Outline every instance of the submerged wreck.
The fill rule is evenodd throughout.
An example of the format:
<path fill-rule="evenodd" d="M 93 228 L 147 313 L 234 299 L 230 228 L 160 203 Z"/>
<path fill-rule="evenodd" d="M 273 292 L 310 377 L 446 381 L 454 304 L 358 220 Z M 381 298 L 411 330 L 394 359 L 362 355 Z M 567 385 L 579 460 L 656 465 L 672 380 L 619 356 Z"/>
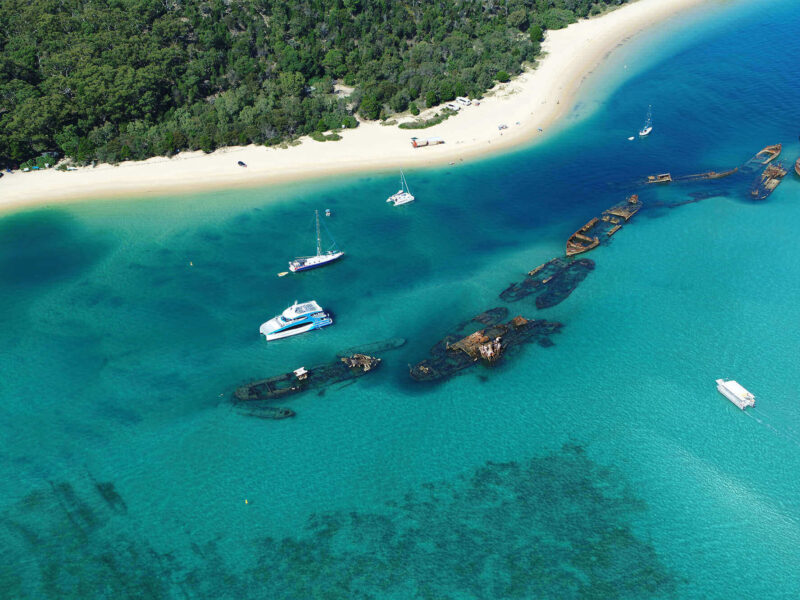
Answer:
<path fill-rule="evenodd" d="M 776 145 L 771 145 L 764 148 L 754 155 L 748 162 L 754 162 L 766 165 L 779 156 L 782 150 L 782 144 L 774 144 Z"/>
<path fill-rule="evenodd" d="M 465 326 L 479 321 L 480 316 L 462 325 L 455 331 L 438 342 L 431 350 L 431 357 L 420 362 L 410 368 L 410 377 L 417 381 L 436 381 L 448 378 L 460 371 L 480 363 L 489 366 L 495 364 L 511 349 L 522 344 L 534 341 L 545 347 L 553 345 L 550 336 L 560 330 L 561 323 L 538 320 L 530 320 L 518 315 L 507 323 L 493 323 L 482 329 L 463 336 Z M 502 308 L 492 309 L 495 315 L 507 310 Z"/>
<path fill-rule="evenodd" d="M 376 369 L 381 364 L 381 359 L 363 354 L 355 354 L 341 357 L 330 363 L 310 368 L 301 367 L 291 372 L 252 382 L 236 389 L 234 393 L 235 399 L 239 402 L 272 400 L 300 393 L 312 389 L 317 389 L 347 380 L 362 376 Z"/>
<path fill-rule="evenodd" d="M 301 367 L 293 371 L 272 377 L 251 382 L 236 389 L 233 395 L 233 401 L 240 413 L 249 416 L 265 419 L 283 419 L 295 416 L 295 412 L 288 408 L 276 406 L 271 403 L 276 400 L 302 393 L 311 390 L 322 390 L 337 383 L 357 378 L 372 372 L 380 366 L 382 359 L 371 355 L 372 353 L 393 350 L 405 344 L 406 340 L 402 338 L 394 338 L 387 340 L 364 345 L 349 349 L 337 355 L 336 359 L 329 363 L 309 368 Z"/>
<path fill-rule="evenodd" d="M 500 299 L 506 302 L 515 302 L 532 295 L 536 295 L 536 308 L 543 309 L 557 305 L 568 297 L 595 267 L 594 261 L 585 258 L 577 260 L 559 257 L 545 263 L 530 271 L 522 282 L 512 284 L 500 294 Z"/>
<path fill-rule="evenodd" d="M 638 195 L 634 194 L 626 199 L 626 201 L 610 208 L 603 212 L 601 216 L 593 218 L 577 231 L 571 235 L 566 244 L 566 253 L 567 257 L 586 252 L 595 248 L 601 243 L 601 239 L 607 239 L 615 233 L 634 215 L 640 210 L 642 205 Z"/>
<path fill-rule="evenodd" d="M 755 200 L 764 200 L 776 189 L 788 172 L 780 163 L 774 163 L 767 166 L 753 185 L 751 191 L 751 198 Z"/>
<path fill-rule="evenodd" d="M 644 183 L 648 184 L 677 182 L 678 183 L 719 179 L 727 177 L 737 172 L 740 168 L 736 167 L 735 168 L 719 172 L 713 170 L 706 172 L 673 177 L 670 173 L 665 173 L 654 175 L 649 175 Z"/>

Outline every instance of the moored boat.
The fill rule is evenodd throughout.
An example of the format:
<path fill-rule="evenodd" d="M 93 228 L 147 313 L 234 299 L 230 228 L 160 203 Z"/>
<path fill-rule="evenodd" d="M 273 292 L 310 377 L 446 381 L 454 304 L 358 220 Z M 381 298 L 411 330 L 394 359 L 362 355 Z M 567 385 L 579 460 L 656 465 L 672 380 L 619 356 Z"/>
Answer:
<path fill-rule="evenodd" d="M 323 253 L 321 246 L 320 224 L 318 211 L 315 211 L 316 227 L 316 254 L 312 256 L 298 257 L 289 262 L 289 269 L 293 272 L 299 272 L 319 267 L 337 260 L 343 256 L 344 252 L 338 250 L 334 241 L 330 249 Z"/>
<path fill-rule="evenodd" d="M 261 334 L 265 336 L 268 341 L 289 337 L 324 327 L 333 324 L 332 317 L 320 307 L 318 303 L 314 300 L 300 304 L 296 302 L 277 316 L 262 324 L 259 330 Z"/>
<path fill-rule="evenodd" d="M 739 408 L 743 410 L 748 407 L 755 407 L 755 396 L 734 380 L 725 381 L 722 379 L 717 379 L 716 382 L 718 391 Z"/>
<path fill-rule="evenodd" d="M 400 190 L 388 198 L 387 198 L 386 202 L 392 203 L 395 207 L 415 201 L 415 197 L 411 194 L 404 174 L 401 169 Z"/>

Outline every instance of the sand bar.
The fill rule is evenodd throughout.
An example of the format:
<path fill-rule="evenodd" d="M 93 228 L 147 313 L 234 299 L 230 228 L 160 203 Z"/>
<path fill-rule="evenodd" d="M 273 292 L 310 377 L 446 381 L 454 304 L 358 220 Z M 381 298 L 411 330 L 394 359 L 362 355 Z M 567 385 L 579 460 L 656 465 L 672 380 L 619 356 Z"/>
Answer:
<path fill-rule="evenodd" d="M 508 83 L 495 86 L 479 104 L 465 107 L 455 116 L 436 126 L 421 130 L 407 130 L 374 122 L 361 123 L 357 129 L 343 131 L 341 141 L 321 142 L 301 137 L 301 144 L 284 149 L 259 146 L 229 147 L 207 155 L 201 151 L 181 153 L 171 158 L 157 157 L 142 161 L 82 168 L 67 172 L 52 170 L 7 174 L 0 179 L 0 211 L 80 199 L 147 196 L 238 187 L 251 187 L 271 183 L 350 172 L 428 166 L 451 162 L 496 152 L 540 138 L 545 139 L 556 121 L 571 109 L 583 79 L 601 63 L 613 49 L 636 34 L 680 12 L 701 4 L 704 0 L 639 0 L 596 18 L 584 20 L 561 30 L 548 32 L 543 45 L 544 56 L 535 69 L 527 71 Z M 444 138 L 446 144 L 415 149 L 410 142 L 411 136 Z M 246 162 L 247 168 L 238 167 L 237 161 Z M 506 124 L 508 129 L 498 130 L 500 124 Z"/>

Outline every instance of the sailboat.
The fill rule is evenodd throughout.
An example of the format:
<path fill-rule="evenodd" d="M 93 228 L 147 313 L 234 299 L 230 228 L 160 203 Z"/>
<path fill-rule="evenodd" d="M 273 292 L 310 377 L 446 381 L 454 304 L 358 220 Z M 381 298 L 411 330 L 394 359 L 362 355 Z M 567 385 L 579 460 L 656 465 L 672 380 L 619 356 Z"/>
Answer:
<path fill-rule="evenodd" d="M 289 262 L 289 269 L 293 272 L 299 272 L 319 267 L 334 261 L 342 257 L 344 252 L 338 250 L 334 242 L 331 249 L 323 253 L 321 247 L 319 211 L 315 209 L 316 229 L 316 252 L 315 256 L 298 257 Z"/>
<path fill-rule="evenodd" d="M 401 169 L 401 186 L 399 191 L 388 198 L 385 201 L 393 203 L 394 206 L 397 206 L 412 202 L 416 199 L 412 194 L 411 195 L 406 179 Z"/>
<path fill-rule="evenodd" d="M 649 135 L 653 130 L 652 121 L 652 107 L 649 105 L 646 121 L 642 128 L 639 132 L 639 137 L 645 137 Z"/>

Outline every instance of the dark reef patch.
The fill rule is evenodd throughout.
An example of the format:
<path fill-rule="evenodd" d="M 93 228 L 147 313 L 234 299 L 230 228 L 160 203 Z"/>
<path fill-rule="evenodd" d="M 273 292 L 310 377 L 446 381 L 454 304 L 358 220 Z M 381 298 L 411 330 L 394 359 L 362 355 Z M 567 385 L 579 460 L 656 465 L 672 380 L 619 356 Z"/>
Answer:
<path fill-rule="evenodd" d="M 580 446 L 566 445 L 562 451 L 519 463 L 488 463 L 464 478 L 422 486 L 422 491 L 407 494 L 399 505 L 388 503 L 374 513 L 327 513 L 310 519 L 303 537 L 265 541 L 259 550 L 259 567 L 250 573 L 259 587 L 272 598 L 292 599 L 413 598 L 517 598 L 602 599 L 668 597 L 676 592 L 677 581 L 659 559 L 652 545 L 636 535 L 634 523 L 638 514 L 645 510 L 643 502 L 635 497 L 617 472 L 592 463 Z"/>
<path fill-rule="evenodd" d="M 91 234 L 70 214 L 62 211 L 44 210 L 16 214 L 0 220 L 0 285 L 45 286 L 81 275 L 105 257 L 111 247 L 110 239 L 101 234 Z"/>
<path fill-rule="evenodd" d="M 410 599 L 631 599 L 673 597 L 680 581 L 664 566 L 652 544 L 638 530 L 639 517 L 646 509 L 617 470 L 593 463 L 582 447 L 569 443 L 560 450 L 525 461 L 487 464 L 453 480 L 424 484 L 418 489 L 367 512 L 333 511 L 312 516 L 296 538 L 244 540 L 251 560 L 248 564 L 232 564 L 218 540 L 183 540 L 183 546 L 167 552 L 156 550 L 130 516 L 134 514 L 110 482 L 53 483 L 32 493 L 0 517 L 0 543 L 6 550 L 0 569 L 0 592 L 8 598 L 99 599 L 183 599 L 188 598 L 297 600 Z"/>

